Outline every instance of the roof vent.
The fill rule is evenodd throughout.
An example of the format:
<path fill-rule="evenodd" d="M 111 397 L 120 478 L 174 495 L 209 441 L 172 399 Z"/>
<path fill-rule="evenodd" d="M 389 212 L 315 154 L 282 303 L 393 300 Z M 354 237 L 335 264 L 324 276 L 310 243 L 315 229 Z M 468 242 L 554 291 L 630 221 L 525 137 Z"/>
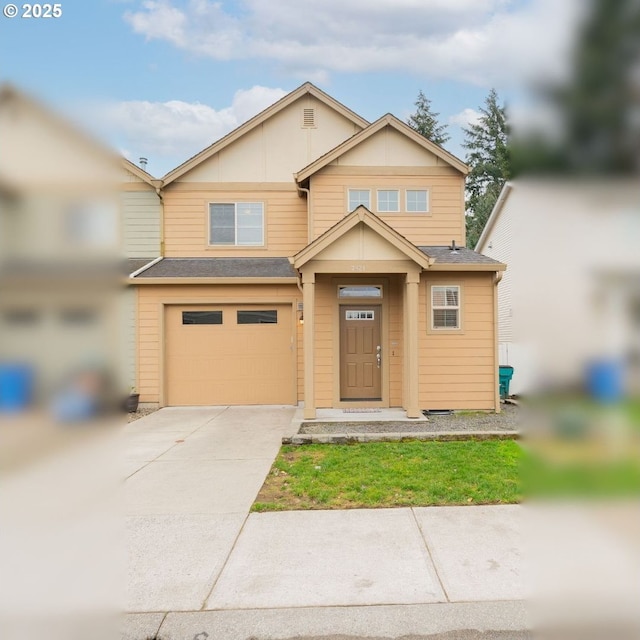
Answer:
<path fill-rule="evenodd" d="M 145 157 L 140 157 L 139 159 L 139 163 L 140 167 L 144 170 L 146 170 L 147 162 L 148 164 L 148 159 Z"/>
<path fill-rule="evenodd" d="M 303 111 L 303 125 L 302 123 L 303 128 L 315 128 L 315 108 L 304 108 Z"/>
<path fill-rule="evenodd" d="M 452 253 L 457 254 L 458 252 L 456 245 L 455 240 L 452 240 L 452 243 L 450 247 Z"/>

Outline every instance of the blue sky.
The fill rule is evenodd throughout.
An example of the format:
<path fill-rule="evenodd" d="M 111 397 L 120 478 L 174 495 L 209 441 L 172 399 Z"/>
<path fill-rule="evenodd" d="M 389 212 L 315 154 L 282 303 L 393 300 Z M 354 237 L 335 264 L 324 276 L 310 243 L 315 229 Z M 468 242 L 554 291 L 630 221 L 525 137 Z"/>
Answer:
<path fill-rule="evenodd" d="M 462 125 L 473 120 L 492 85 L 509 102 L 516 106 L 528 81 L 562 72 L 560 61 L 575 19 L 575 0 L 316 0 L 61 0 L 61 18 L 21 18 L 21 1 L 17 18 L 0 17 L 0 81 L 8 81 L 67 115 L 134 161 L 141 155 L 149 158 L 148 171 L 159 177 L 308 79 L 371 122 L 387 112 L 406 120 L 420 89 L 428 96 L 453 139 L 444 147 L 464 159 Z"/>

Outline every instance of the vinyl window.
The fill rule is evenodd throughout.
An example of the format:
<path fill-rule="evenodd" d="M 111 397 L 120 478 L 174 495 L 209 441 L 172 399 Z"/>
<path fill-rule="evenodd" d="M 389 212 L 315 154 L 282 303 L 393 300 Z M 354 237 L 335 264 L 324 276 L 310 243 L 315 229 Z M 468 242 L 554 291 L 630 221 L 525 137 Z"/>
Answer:
<path fill-rule="evenodd" d="M 351 212 L 359 206 L 362 205 L 369 209 L 371 208 L 370 201 L 370 191 L 368 190 L 348 189 L 348 211 Z"/>
<path fill-rule="evenodd" d="M 428 212 L 429 208 L 429 204 L 428 191 L 424 190 L 406 190 L 406 212 Z"/>
<path fill-rule="evenodd" d="M 431 303 L 432 329 L 436 330 L 441 329 L 460 329 L 460 286 L 431 286 Z"/>
<path fill-rule="evenodd" d="M 260 246 L 264 244 L 264 204 L 259 202 L 239 202 L 235 203 L 210 203 L 209 208 L 209 230 L 210 236 L 209 241 L 211 245 L 222 246 Z"/>
<path fill-rule="evenodd" d="M 379 190 L 377 193 L 377 208 L 378 212 L 399 212 L 399 190 Z"/>

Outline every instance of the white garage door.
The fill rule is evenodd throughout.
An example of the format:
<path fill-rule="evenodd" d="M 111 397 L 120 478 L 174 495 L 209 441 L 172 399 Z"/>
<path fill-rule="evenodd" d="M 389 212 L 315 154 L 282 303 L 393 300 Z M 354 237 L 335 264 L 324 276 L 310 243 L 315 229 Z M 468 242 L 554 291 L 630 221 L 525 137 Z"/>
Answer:
<path fill-rule="evenodd" d="M 291 305 L 182 305 L 165 307 L 165 353 L 166 403 L 171 406 L 189 405 L 256 404 L 295 404 L 294 358 Z"/>

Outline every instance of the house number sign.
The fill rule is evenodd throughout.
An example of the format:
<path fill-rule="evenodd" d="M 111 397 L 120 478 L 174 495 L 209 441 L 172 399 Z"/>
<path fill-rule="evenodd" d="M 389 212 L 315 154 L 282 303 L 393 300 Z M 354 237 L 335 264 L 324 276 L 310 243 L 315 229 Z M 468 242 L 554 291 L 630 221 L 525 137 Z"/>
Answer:
<path fill-rule="evenodd" d="M 361 264 L 353 264 L 351 267 L 352 272 L 364 272 L 366 269 L 365 265 Z"/>

